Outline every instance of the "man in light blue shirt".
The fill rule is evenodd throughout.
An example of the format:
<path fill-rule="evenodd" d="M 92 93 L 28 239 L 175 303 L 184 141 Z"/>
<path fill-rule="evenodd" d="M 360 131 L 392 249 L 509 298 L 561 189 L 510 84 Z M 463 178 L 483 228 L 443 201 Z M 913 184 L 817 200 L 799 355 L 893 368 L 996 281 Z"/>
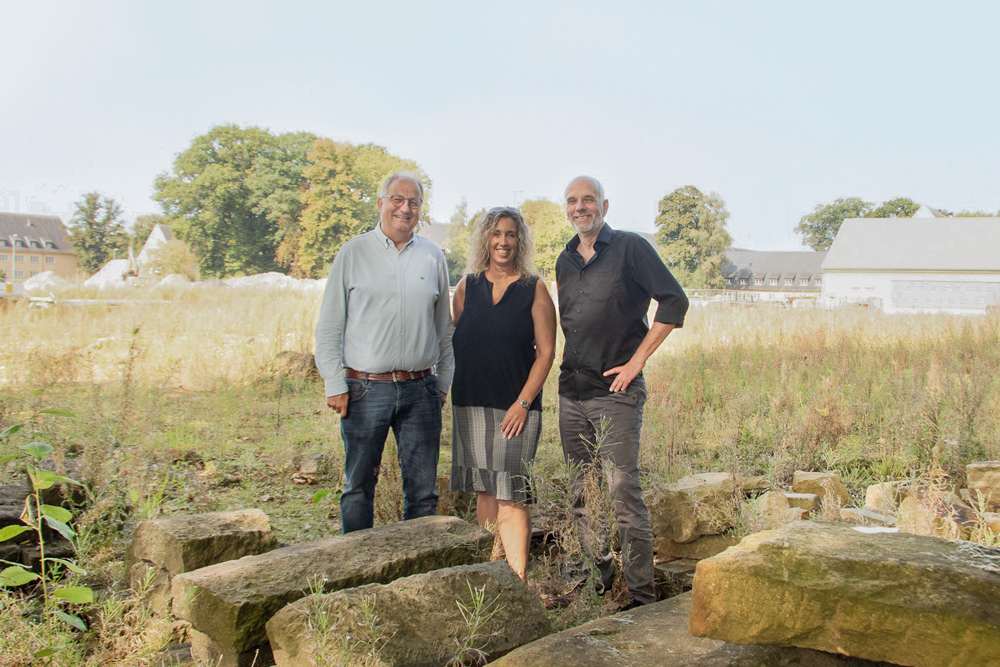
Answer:
<path fill-rule="evenodd" d="M 341 497 L 341 517 L 343 533 L 371 527 L 374 520 L 374 493 L 386 437 L 391 427 L 396 439 L 404 491 L 404 520 L 436 514 L 436 481 L 441 428 L 441 409 L 453 376 L 448 273 L 443 253 L 435 244 L 413 233 L 423 201 L 423 187 L 416 174 L 398 171 L 384 182 L 377 201 L 381 221 L 376 229 L 349 240 L 336 255 L 328 278 L 316 332 L 316 363 L 325 383 L 326 403 L 341 417 L 341 432 L 345 450 L 345 488 Z"/>

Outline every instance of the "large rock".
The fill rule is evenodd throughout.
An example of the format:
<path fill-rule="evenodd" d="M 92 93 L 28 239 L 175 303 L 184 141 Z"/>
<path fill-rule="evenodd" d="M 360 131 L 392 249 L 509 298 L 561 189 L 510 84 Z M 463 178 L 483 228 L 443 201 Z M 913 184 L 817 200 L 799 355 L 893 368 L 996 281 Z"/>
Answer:
<path fill-rule="evenodd" d="M 1000 510 L 1000 461 L 969 463 L 966 467 L 967 480 L 972 504 L 978 504 L 978 500 L 981 496 L 986 501 L 987 509 Z"/>
<path fill-rule="evenodd" d="M 920 491 L 911 493 L 900 504 L 898 510 L 897 524 L 901 532 L 947 538 L 967 538 L 978 521 L 972 508 L 965 504 L 958 495 L 948 492 L 944 493 Z"/>
<path fill-rule="evenodd" d="M 675 559 L 690 559 L 699 560 L 717 555 L 729 547 L 739 543 L 740 539 L 731 535 L 704 535 L 690 542 L 683 543 L 661 538 L 653 540 L 656 557 L 662 560 Z"/>
<path fill-rule="evenodd" d="M 738 489 L 735 477 L 729 473 L 704 473 L 685 477 L 675 483 L 655 485 L 645 494 L 650 517 L 655 549 L 657 539 L 683 543 L 690 542 L 704 535 L 720 534 L 731 526 L 733 498 Z"/>
<path fill-rule="evenodd" d="M 374 638 L 375 646 L 359 641 L 341 648 L 362 656 L 369 652 L 376 656 L 377 664 L 387 666 L 444 666 L 456 653 L 457 641 L 469 636 L 469 624 L 465 617 L 474 609 L 473 592 L 482 595 L 484 615 L 494 614 L 476 631 L 479 636 L 471 641 L 472 647 L 492 658 L 546 635 L 551 631 L 550 623 L 537 596 L 530 591 L 504 561 L 443 569 L 399 579 L 387 585 L 373 584 L 327 594 L 309 596 L 284 607 L 267 622 L 266 629 L 278 667 L 313 664 L 317 657 L 327 654 L 336 637 L 362 638 L 375 627 L 379 636 Z"/>
<path fill-rule="evenodd" d="M 171 517 L 146 521 L 139 524 L 125 554 L 126 571 L 131 587 L 144 590 L 148 604 L 156 614 L 164 615 L 169 611 L 171 596 L 171 580 L 176 575 L 221 562 L 264 553 L 278 547 L 278 542 L 270 528 L 267 516 L 259 509 L 241 510 Z"/>
<path fill-rule="evenodd" d="M 242 653 L 266 642 L 264 624 L 278 610 L 308 594 L 311 586 L 327 592 L 373 583 L 387 583 L 399 578 L 436 569 L 480 562 L 488 559 L 493 542 L 493 534 L 453 517 L 431 516 L 277 549 L 264 554 L 221 563 L 178 575 L 172 580 L 173 613 L 213 640 L 221 652 Z"/>
<path fill-rule="evenodd" d="M 692 634 L 741 643 L 797 646 L 920 667 L 984 665 L 1000 664 L 1000 550 L 971 543 L 898 533 L 885 533 L 839 524 L 800 522 L 786 527 L 749 536 L 736 547 L 699 563 L 694 583 L 690 629 Z"/>
<path fill-rule="evenodd" d="M 833 504 L 837 509 L 848 504 L 849 498 L 849 493 L 842 483 L 837 473 L 823 472 L 794 471 L 793 476 L 793 492 L 801 494 L 814 494 L 823 500 Z"/>
<path fill-rule="evenodd" d="M 882 664 L 794 647 L 746 646 L 692 636 L 688 630 L 688 619 L 691 608 L 691 593 L 685 593 L 671 599 L 599 619 L 528 644 L 491 663 L 491 667 L 663 667 L 869 667 Z"/>

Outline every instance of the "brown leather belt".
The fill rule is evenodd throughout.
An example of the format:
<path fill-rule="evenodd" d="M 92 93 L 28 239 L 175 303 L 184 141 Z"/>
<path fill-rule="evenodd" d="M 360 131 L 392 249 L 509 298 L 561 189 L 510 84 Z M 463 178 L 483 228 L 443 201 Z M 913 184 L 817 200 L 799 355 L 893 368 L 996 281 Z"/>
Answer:
<path fill-rule="evenodd" d="M 343 373 L 344 377 L 361 380 L 387 381 L 400 382 L 419 379 L 426 377 L 432 374 L 432 370 L 428 369 L 417 371 L 394 371 L 382 373 L 368 373 L 359 371 L 349 368 L 345 368 Z"/>

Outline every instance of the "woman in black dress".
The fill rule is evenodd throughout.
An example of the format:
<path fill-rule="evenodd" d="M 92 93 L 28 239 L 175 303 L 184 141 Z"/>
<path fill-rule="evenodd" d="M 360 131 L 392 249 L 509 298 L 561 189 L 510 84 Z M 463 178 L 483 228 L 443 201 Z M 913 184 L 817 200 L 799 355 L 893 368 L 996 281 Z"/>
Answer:
<path fill-rule="evenodd" d="M 531 529 L 529 467 L 534 458 L 541 430 L 541 389 L 553 362 L 555 341 L 555 311 L 551 295 L 537 275 L 532 275 L 534 250 L 529 231 L 518 209 L 498 206 L 476 220 L 465 275 L 457 286 L 453 300 L 455 375 L 451 393 L 453 405 L 452 490 L 477 491 L 477 518 L 480 525 L 498 531 L 508 564 L 524 580 Z"/>

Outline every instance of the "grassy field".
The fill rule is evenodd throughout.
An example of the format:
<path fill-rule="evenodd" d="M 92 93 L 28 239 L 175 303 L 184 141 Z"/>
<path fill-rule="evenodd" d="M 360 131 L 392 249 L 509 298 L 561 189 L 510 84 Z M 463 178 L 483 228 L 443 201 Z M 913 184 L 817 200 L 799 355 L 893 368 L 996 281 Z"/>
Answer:
<path fill-rule="evenodd" d="M 342 453 L 336 418 L 325 407 L 321 382 L 281 375 L 276 359 L 283 350 L 311 354 L 320 294 L 286 290 L 208 289 L 170 293 L 130 292 L 122 303 L 29 309 L 22 303 L 4 306 L 0 316 L 0 428 L 26 422 L 55 448 L 56 460 L 75 459 L 90 490 L 88 504 L 79 511 L 80 559 L 88 571 L 87 582 L 119 600 L 122 551 L 136 521 L 159 514 L 259 507 L 267 513 L 280 540 L 289 543 L 338 532 L 337 499 Z M 934 461 L 960 485 L 966 462 L 1000 458 L 1000 317 L 888 316 L 862 309 L 825 310 L 711 305 L 691 308 L 685 328 L 674 332 L 646 369 L 649 394 L 644 423 L 642 457 L 646 481 L 672 481 L 691 472 L 724 471 L 768 476 L 774 485 L 788 485 L 794 470 L 839 470 L 858 505 L 868 483 L 923 476 Z M 85 649 L 93 664 L 110 664 L 160 648 L 170 634 L 160 623 L 135 620 L 142 607 L 135 605 L 107 614 L 109 631 L 91 631 L 88 648 L 67 648 L 55 664 L 78 664 Z M 546 383 L 544 425 L 537 463 L 538 523 L 558 534 L 569 522 L 555 407 L 557 367 Z M 25 601 L 0 595 L 0 656 L 45 644 L 38 625 L 23 620 Z M 572 545 L 558 544 L 533 559 L 531 581 L 540 591 L 556 588 Z M 378 521 L 398 519 L 400 499 L 390 468 L 379 485 Z M 295 483 L 300 456 L 325 453 L 329 473 L 312 485 Z M 599 606 L 569 611 L 556 622 L 562 627 L 601 612 Z M 440 473 L 449 470 L 450 416 L 446 410 Z M 17 460 L 0 467 L 0 482 L 10 482 L 20 475 Z M 14 452 L 23 441 L 12 437 L 0 443 L 0 456 Z M 74 417 L 37 414 L 44 407 L 71 411 Z M 309 502 L 320 487 L 333 492 L 320 502 Z M 114 632 L 127 633 L 133 643 L 111 640 Z"/>

